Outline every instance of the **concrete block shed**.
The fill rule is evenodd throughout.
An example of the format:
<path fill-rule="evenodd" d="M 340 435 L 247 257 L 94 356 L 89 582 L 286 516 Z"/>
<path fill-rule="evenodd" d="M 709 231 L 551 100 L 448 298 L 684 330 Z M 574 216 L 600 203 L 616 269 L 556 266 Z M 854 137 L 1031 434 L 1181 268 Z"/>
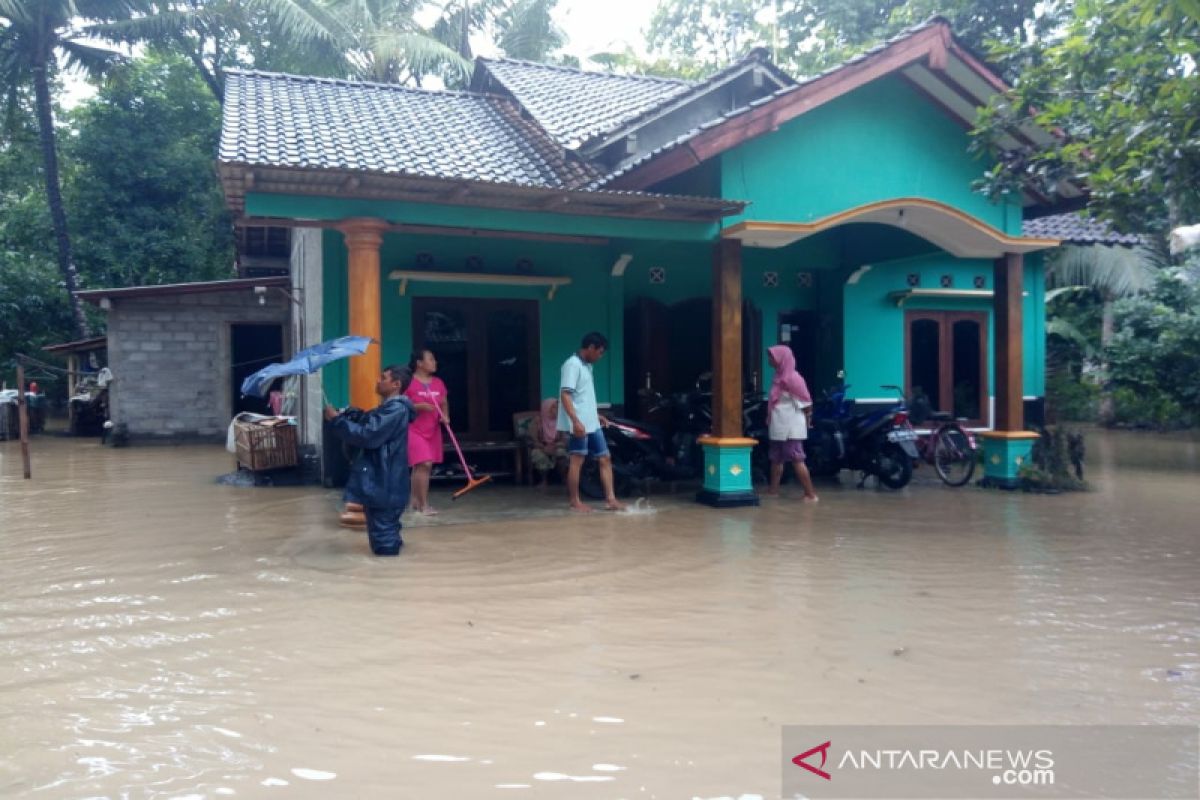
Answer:
<path fill-rule="evenodd" d="M 107 342 L 109 366 L 115 378 L 110 387 L 110 420 L 135 442 L 159 439 L 184 440 L 222 440 L 234 412 L 250 409 L 235 388 L 247 373 L 285 357 L 292 349 L 291 317 L 287 278 L 274 277 L 83 291 L 81 297 L 107 310 Z"/>

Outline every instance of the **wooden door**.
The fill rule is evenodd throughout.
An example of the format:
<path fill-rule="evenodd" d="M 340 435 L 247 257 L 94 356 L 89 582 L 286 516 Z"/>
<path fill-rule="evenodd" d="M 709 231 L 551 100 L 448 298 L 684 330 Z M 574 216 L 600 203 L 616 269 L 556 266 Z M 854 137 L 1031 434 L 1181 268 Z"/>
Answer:
<path fill-rule="evenodd" d="M 640 298 L 626 310 L 625 345 L 625 395 L 629 413 L 643 420 L 649 419 L 652 400 L 640 393 L 644 389 L 665 393 L 671 391 L 670 326 L 669 309 L 663 304 L 650 298 Z"/>
<path fill-rule="evenodd" d="M 462 438 L 476 441 L 512 438 L 512 414 L 540 407 L 540 341 L 537 303 L 533 301 L 442 298 L 413 298 L 413 341 L 415 346 L 431 349 L 439 361 L 438 375 L 447 386 L 451 416 L 456 433 Z"/>
<path fill-rule="evenodd" d="M 987 357 L 988 315 L 983 312 L 937 311 L 908 311 L 905 316 L 905 390 L 910 399 L 917 394 L 924 394 L 935 411 L 947 412 L 971 425 L 986 425 L 988 413 L 988 361 Z"/>

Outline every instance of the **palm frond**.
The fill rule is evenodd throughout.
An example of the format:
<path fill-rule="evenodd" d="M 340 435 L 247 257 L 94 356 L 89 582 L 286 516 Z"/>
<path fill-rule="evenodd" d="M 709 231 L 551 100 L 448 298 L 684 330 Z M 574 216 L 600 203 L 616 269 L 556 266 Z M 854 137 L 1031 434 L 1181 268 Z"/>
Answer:
<path fill-rule="evenodd" d="M 370 38 L 370 50 L 376 62 L 392 62 L 405 64 L 415 73 L 422 74 L 434 71 L 445 65 L 464 80 L 470 76 L 471 62 L 463 58 L 454 50 L 426 33 L 393 29 L 377 32 Z"/>
<path fill-rule="evenodd" d="M 1058 336 L 1076 345 L 1086 358 L 1093 358 L 1096 354 L 1096 348 L 1078 328 L 1064 319 L 1059 318 L 1046 321 L 1045 332 L 1048 337 L 1052 335 Z"/>
<path fill-rule="evenodd" d="M 565 40 L 565 35 L 554 22 L 550 14 L 557 0 L 518 0 L 505 12 L 500 21 L 502 31 L 498 43 L 508 56 L 532 60 L 544 60 L 551 51 L 561 47 Z"/>
<path fill-rule="evenodd" d="M 1126 247 L 1099 245 L 1081 246 L 1071 245 L 1060 248 L 1049 260 L 1047 267 L 1047 282 L 1050 287 L 1087 286 L 1115 297 L 1137 294 L 1150 289 L 1161 265 L 1158 256 L 1147 246 Z"/>
<path fill-rule="evenodd" d="M 90 77 L 95 78 L 102 76 L 105 71 L 126 59 L 121 54 L 115 51 L 86 44 L 72 40 L 63 40 L 58 43 L 66 58 L 67 67 L 82 71 Z"/>
<path fill-rule="evenodd" d="M 1063 286 L 1048 290 L 1045 295 L 1045 302 L 1048 303 L 1060 296 L 1071 293 L 1083 291 L 1093 291 L 1092 287 L 1079 285 L 1073 286 Z"/>
<path fill-rule="evenodd" d="M 346 40 L 348 32 L 338 17 L 325 8 L 308 0 L 249 0 L 248 7 L 255 8 L 278 22 L 283 33 L 299 41 L 337 42 Z"/>
<path fill-rule="evenodd" d="M 194 27 L 206 17 L 201 12 L 169 10 L 158 13 L 144 15 L 128 19 L 94 24 L 86 27 L 81 31 L 83 35 L 108 41 L 129 42 L 164 40 Z"/>

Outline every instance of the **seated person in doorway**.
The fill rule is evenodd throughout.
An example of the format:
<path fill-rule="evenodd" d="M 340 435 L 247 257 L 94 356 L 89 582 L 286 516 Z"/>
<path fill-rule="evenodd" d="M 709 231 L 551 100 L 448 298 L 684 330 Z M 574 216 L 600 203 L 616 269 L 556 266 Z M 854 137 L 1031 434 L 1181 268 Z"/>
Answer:
<path fill-rule="evenodd" d="M 568 487 L 570 505 L 573 510 L 586 513 L 594 510 L 580 500 L 579 485 L 584 462 L 588 455 L 597 459 L 602 483 L 606 497 L 606 509 L 621 510 L 625 507 L 617 499 L 614 492 L 611 458 L 601 426 L 608 422 L 599 416 L 594 384 L 592 365 L 603 356 L 607 348 L 607 339 L 601 333 L 593 332 L 584 336 L 579 350 L 564 362 L 560 375 L 560 405 L 556 430 L 569 434 L 568 449 L 569 456 Z"/>
<path fill-rule="evenodd" d="M 370 412 L 356 414 L 340 413 L 327 404 L 324 409 L 324 418 L 332 422 L 332 427 L 345 442 L 362 450 L 351 469 L 345 492 L 345 500 L 363 505 L 371 549 L 376 556 L 397 556 L 402 546 L 400 517 L 409 500 L 410 488 L 408 449 L 408 429 L 414 415 L 412 404 L 403 394 L 412 378 L 407 367 L 391 366 L 384 369 L 376 385 L 376 391 L 383 401 Z"/>
<path fill-rule="evenodd" d="M 559 401 L 552 397 L 543 400 L 538 416 L 529 427 L 530 456 L 533 469 L 541 475 L 540 486 L 547 487 L 550 473 L 555 471 L 562 472 L 561 466 L 565 464 L 567 453 L 557 427 L 559 408 Z"/>

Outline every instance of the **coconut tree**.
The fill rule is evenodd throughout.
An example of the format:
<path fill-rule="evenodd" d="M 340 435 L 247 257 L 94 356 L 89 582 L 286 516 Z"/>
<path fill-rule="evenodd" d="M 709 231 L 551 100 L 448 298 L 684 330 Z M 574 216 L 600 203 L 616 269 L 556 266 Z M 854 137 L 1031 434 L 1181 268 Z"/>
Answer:
<path fill-rule="evenodd" d="M 331 0 L 329 10 L 348 34 L 344 44 L 353 77 L 389 83 L 401 83 L 419 86 L 425 77 L 432 74 L 440 74 L 450 82 L 462 81 L 471 74 L 471 62 L 454 48 L 441 41 L 416 18 L 425 5 L 421 0 Z"/>
<path fill-rule="evenodd" d="M 0 79 L 13 99 L 23 86 L 33 85 L 37 121 L 46 192 L 55 238 L 57 261 L 70 300 L 72 316 L 78 336 L 83 339 L 90 335 L 90 329 L 78 296 L 78 274 L 73 260 L 68 225 L 61 192 L 52 100 L 51 83 L 62 67 L 80 70 L 93 77 L 101 75 L 120 58 L 119 53 L 84 42 L 85 32 L 79 28 L 79 20 L 110 20 L 126 16 L 134 10 L 134 0 L 0 0 Z"/>
<path fill-rule="evenodd" d="M 1100 348 L 1092 351 L 1100 354 L 1100 375 L 1107 375 L 1108 367 L 1104 354 L 1112 341 L 1114 332 L 1113 303 L 1120 298 L 1142 293 L 1150 289 L 1160 268 L 1165 262 L 1161 254 L 1148 244 L 1134 246 L 1080 245 L 1063 246 L 1048 259 L 1046 272 L 1047 302 L 1063 294 L 1084 291 L 1094 292 L 1099 298 L 1101 305 Z M 1112 395 L 1105 387 L 1101 393 L 1099 415 L 1100 421 L 1106 424 L 1112 421 L 1114 414 Z M 1065 338 L 1078 338 L 1076 333 Z"/>

